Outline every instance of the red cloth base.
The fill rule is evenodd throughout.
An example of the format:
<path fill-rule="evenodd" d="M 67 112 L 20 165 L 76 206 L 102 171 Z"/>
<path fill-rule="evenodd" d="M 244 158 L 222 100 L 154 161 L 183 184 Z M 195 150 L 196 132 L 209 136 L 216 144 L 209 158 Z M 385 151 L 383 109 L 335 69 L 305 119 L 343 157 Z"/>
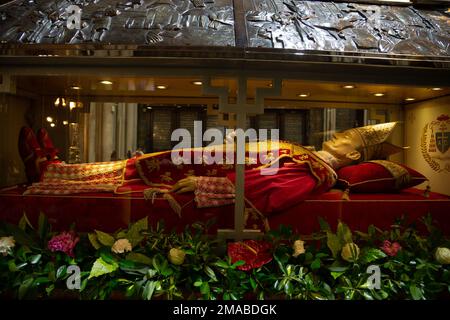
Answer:
<path fill-rule="evenodd" d="M 216 219 L 217 223 L 209 232 L 215 232 L 219 228 L 231 228 L 234 220 L 234 206 L 230 205 L 216 208 L 196 208 L 192 194 L 177 195 L 176 199 L 183 206 L 180 218 L 173 210 L 165 199 L 158 198 L 152 203 L 143 199 L 141 191 L 149 187 L 145 185 L 132 185 L 119 191 L 135 191 L 134 193 L 119 195 L 104 193 L 63 196 L 22 195 L 24 188 L 17 188 L 6 191 L 0 191 L 0 220 L 16 224 L 25 212 L 32 223 L 36 225 L 40 211 L 47 215 L 55 230 L 66 230 L 75 222 L 78 231 L 91 231 L 95 229 L 110 232 L 127 227 L 129 223 L 148 216 L 150 224 L 155 226 L 160 219 L 164 220 L 167 230 L 175 229 L 180 232 L 186 226 L 195 222 Z M 450 198 L 433 192 L 428 198 L 423 196 L 423 191 L 415 189 L 408 189 L 396 194 L 351 194 L 349 201 L 341 200 L 342 192 L 331 191 L 311 198 L 292 208 L 270 215 L 269 222 L 271 229 L 277 228 L 281 224 L 290 226 L 299 234 L 309 234 L 319 230 L 318 216 L 323 217 L 334 229 L 339 219 L 348 224 L 352 230 L 366 231 L 369 225 L 373 224 L 382 229 L 388 229 L 397 218 L 405 214 L 410 222 L 416 221 L 430 212 L 437 224 L 446 235 L 450 235 Z"/>
<path fill-rule="evenodd" d="M 341 199 L 342 191 L 328 192 L 304 201 L 302 204 L 270 217 L 269 221 L 271 228 L 276 228 L 281 224 L 291 226 L 295 232 L 302 234 L 309 234 L 320 230 L 318 217 L 325 219 L 335 229 L 339 220 L 345 222 L 352 230 L 367 231 L 368 226 L 372 224 L 384 230 L 389 229 L 396 219 L 404 215 L 407 219 L 407 223 L 415 223 L 419 230 L 425 231 L 424 225 L 418 221 L 430 212 L 436 224 L 446 235 L 450 235 L 450 197 L 436 193 L 430 193 L 428 198 L 423 196 L 423 190 L 410 188 L 399 193 L 387 194 L 351 194 L 348 201 Z"/>

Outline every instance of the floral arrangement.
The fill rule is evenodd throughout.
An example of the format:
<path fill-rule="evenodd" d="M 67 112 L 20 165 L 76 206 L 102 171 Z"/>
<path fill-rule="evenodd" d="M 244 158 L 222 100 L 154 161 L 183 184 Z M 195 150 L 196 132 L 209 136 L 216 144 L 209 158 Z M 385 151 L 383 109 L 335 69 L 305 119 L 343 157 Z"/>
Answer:
<path fill-rule="evenodd" d="M 422 219 L 428 234 L 421 234 L 412 226 L 405 225 L 402 218 L 389 230 L 381 230 L 371 225 L 366 232 L 352 231 L 341 221 L 334 232 L 324 220 L 320 219 L 321 232 L 307 236 L 296 235 L 289 227 L 283 226 L 266 234 L 262 239 L 224 243 L 207 234 L 212 222 L 187 226 L 183 233 L 167 232 L 161 221 L 154 227 L 150 227 L 146 218 L 136 222 L 127 229 L 110 234 L 97 230 L 87 234 L 77 233 L 74 228 L 60 233 L 53 232 L 44 214 L 40 214 L 37 226 L 32 226 L 25 214 L 18 225 L 0 224 L 0 297 L 31 299 L 73 298 L 78 299 L 233 299 L 364 299 L 373 300 L 396 299 L 429 299 L 448 298 L 450 290 L 450 243 L 433 224 L 430 216 Z M 78 268 L 79 274 L 73 274 L 74 267 Z M 78 281 L 79 287 L 68 286 Z M 378 271 L 378 278 L 374 278 L 374 270 Z"/>

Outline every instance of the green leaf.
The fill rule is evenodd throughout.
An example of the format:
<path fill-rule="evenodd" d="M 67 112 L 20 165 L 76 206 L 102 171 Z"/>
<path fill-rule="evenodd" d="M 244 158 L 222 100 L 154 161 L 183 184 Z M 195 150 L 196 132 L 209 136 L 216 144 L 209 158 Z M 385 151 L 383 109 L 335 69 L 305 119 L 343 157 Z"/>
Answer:
<path fill-rule="evenodd" d="M 112 253 L 110 248 L 108 247 L 102 247 L 99 251 L 100 257 L 107 263 L 112 264 L 116 262 L 117 260 L 113 254 Z"/>
<path fill-rule="evenodd" d="M 21 230 L 25 231 L 27 224 L 31 229 L 35 230 L 34 229 L 27 216 L 24 212 L 22 217 L 19 222 L 18 226 Z"/>
<path fill-rule="evenodd" d="M 100 249 L 102 245 L 99 242 L 95 233 L 88 233 L 88 238 L 91 244 L 96 250 Z"/>
<path fill-rule="evenodd" d="M 41 240 L 45 239 L 49 228 L 48 220 L 46 216 L 41 212 L 40 212 L 38 220 L 38 229 L 39 237 Z"/>
<path fill-rule="evenodd" d="M 245 265 L 245 261 L 243 260 L 239 260 L 235 262 L 231 267 L 232 269 L 236 269 L 235 268 L 240 266 Z"/>
<path fill-rule="evenodd" d="M 149 267 L 133 261 L 129 260 L 121 260 L 120 259 L 119 264 L 120 269 L 128 273 L 135 274 L 147 274 Z"/>
<path fill-rule="evenodd" d="M 315 259 L 311 264 L 311 268 L 312 270 L 316 270 L 320 268 L 321 264 L 321 263 L 320 259 Z"/>
<path fill-rule="evenodd" d="M 52 284 L 48 286 L 45 288 L 45 290 L 47 294 L 47 296 L 50 296 L 53 291 L 55 288 L 54 284 Z"/>
<path fill-rule="evenodd" d="M 140 263 L 152 266 L 152 259 L 149 257 L 143 254 L 134 252 L 129 252 L 131 253 L 127 254 L 126 259 L 131 261 Z"/>
<path fill-rule="evenodd" d="M 47 277 L 39 277 L 34 280 L 34 285 L 39 285 L 51 282 Z"/>
<path fill-rule="evenodd" d="M 195 281 L 193 285 L 196 287 L 200 287 L 201 286 L 203 282 L 200 280 L 196 281 Z"/>
<path fill-rule="evenodd" d="M 39 262 L 42 256 L 41 254 L 35 254 L 37 255 L 33 255 L 29 258 L 29 262 L 32 264 L 35 264 Z"/>
<path fill-rule="evenodd" d="M 114 236 L 117 240 L 118 239 L 126 238 L 127 233 L 126 230 L 121 230 L 117 232 L 116 232 Z"/>
<path fill-rule="evenodd" d="M 59 279 L 64 277 L 67 273 L 67 266 L 64 265 L 64 266 L 59 267 L 56 272 L 56 278 Z"/>
<path fill-rule="evenodd" d="M 423 295 L 422 290 L 415 285 L 416 284 L 411 284 L 409 288 L 410 290 L 411 295 L 414 300 L 420 300 L 424 298 Z"/>
<path fill-rule="evenodd" d="M 144 236 L 140 233 L 143 231 L 148 230 L 148 217 L 142 218 L 144 219 L 139 220 L 133 224 L 132 224 L 127 233 L 126 238 L 129 240 L 133 247 L 134 247 L 140 243 L 144 238 Z"/>
<path fill-rule="evenodd" d="M 209 266 L 205 266 L 205 270 L 206 274 L 210 277 L 210 279 L 214 281 L 218 281 L 216 276 L 214 272 Z"/>
<path fill-rule="evenodd" d="M 380 249 L 374 248 L 368 248 L 370 249 L 366 250 L 360 258 L 363 263 L 370 263 L 379 259 L 387 257 L 386 256 L 386 254 L 382 251 Z"/>
<path fill-rule="evenodd" d="M 153 269 L 148 269 L 147 274 L 147 278 L 151 278 L 155 276 L 157 273 L 157 271 Z"/>
<path fill-rule="evenodd" d="M 214 265 L 219 267 L 224 268 L 226 269 L 230 267 L 227 262 L 223 261 L 224 260 L 220 260 L 216 262 L 215 261 Z"/>
<path fill-rule="evenodd" d="M 90 272 L 88 279 L 111 273 L 118 269 L 118 264 L 114 262 L 113 264 L 106 263 L 100 256 L 94 263 Z"/>
<path fill-rule="evenodd" d="M 114 237 L 113 237 L 110 235 L 101 231 L 95 230 L 96 235 L 98 240 L 102 245 L 112 247 L 115 241 Z"/>
<path fill-rule="evenodd" d="M 23 299 L 31 286 L 33 284 L 34 280 L 32 277 L 28 277 L 30 278 L 25 279 L 21 284 L 18 291 L 18 297 L 19 299 Z"/>
<path fill-rule="evenodd" d="M 160 272 L 163 276 L 167 277 L 173 274 L 173 270 L 169 265 L 167 261 L 168 260 L 164 260 L 160 268 Z"/>
<path fill-rule="evenodd" d="M 144 288 L 143 294 L 143 298 L 147 300 L 151 300 L 152 297 L 155 289 L 157 285 L 157 281 L 147 281 L 147 282 Z"/>
<path fill-rule="evenodd" d="M 328 223 L 323 218 L 319 216 L 319 218 L 318 218 L 321 231 L 331 231 L 331 229 Z"/>
<path fill-rule="evenodd" d="M 200 287 L 200 292 L 204 295 L 208 297 L 209 297 L 210 293 L 210 287 L 208 282 L 202 282 L 202 285 Z"/>
<path fill-rule="evenodd" d="M 27 261 L 27 257 L 26 256 L 27 254 L 32 252 L 28 246 L 24 245 L 20 247 L 16 254 L 16 255 L 20 260 L 24 262 Z"/>
<path fill-rule="evenodd" d="M 255 290 L 257 286 L 257 285 L 256 281 L 252 278 L 250 278 L 250 284 L 253 290 Z"/>
<path fill-rule="evenodd" d="M 340 271 L 342 272 L 333 272 L 332 270 L 331 275 L 334 279 L 340 278 L 339 277 L 345 273 L 346 272 Z"/>
<path fill-rule="evenodd" d="M 339 239 L 336 235 L 329 231 L 327 231 L 327 245 L 330 250 L 331 251 L 334 258 L 336 258 L 339 254 L 342 248 L 342 247 L 341 243 Z"/>
<path fill-rule="evenodd" d="M 306 252 L 305 256 L 305 260 L 308 261 L 313 260 L 313 256 L 314 257 L 312 253 L 310 252 Z"/>
<path fill-rule="evenodd" d="M 8 268 L 10 272 L 14 272 L 18 271 L 18 269 L 15 263 L 14 259 L 12 259 L 8 261 Z"/>
<path fill-rule="evenodd" d="M 346 266 L 331 266 L 327 268 L 329 269 L 329 270 L 333 272 L 344 272 L 349 268 Z"/>
<path fill-rule="evenodd" d="M 345 224 L 339 221 L 337 228 L 337 236 L 341 244 L 341 245 L 345 245 L 347 243 L 353 243 L 352 234 L 348 226 Z"/>

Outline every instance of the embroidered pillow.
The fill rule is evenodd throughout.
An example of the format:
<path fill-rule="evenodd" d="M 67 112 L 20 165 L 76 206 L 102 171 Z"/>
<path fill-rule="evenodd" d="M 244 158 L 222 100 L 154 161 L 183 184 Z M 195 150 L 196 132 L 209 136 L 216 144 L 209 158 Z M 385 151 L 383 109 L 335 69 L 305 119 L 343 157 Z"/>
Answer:
<path fill-rule="evenodd" d="M 338 186 L 356 193 L 392 193 L 421 184 L 428 179 L 418 172 L 410 168 L 405 165 L 386 160 L 373 160 L 355 165 L 347 166 L 342 168 L 337 171 L 338 177 Z"/>

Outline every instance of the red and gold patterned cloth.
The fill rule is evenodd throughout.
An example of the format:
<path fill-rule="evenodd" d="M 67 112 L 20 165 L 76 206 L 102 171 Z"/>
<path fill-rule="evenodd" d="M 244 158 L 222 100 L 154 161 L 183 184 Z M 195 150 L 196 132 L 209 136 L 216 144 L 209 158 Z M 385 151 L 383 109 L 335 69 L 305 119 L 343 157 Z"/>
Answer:
<path fill-rule="evenodd" d="M 247 144 L 245 156 L 245 196 L 248 203 L 262 213 L 267 214 L 288 208 L 302 201 L 312 194 L 325 192 L 336 183 L 336 174 L 332 168 L 312 152 L 301 146 L 281 141 L 273 146 L 269 141 L 268 145 L 257 143 Z M 141 177 L 149 186 L 168 189 L 179 180 L 191 176 L 202 176 L 197 182 L 196 200 L 198 207 L 214 207 L 234 203 L 234 197 L 235 167 L 225 156 L 222 164 L 213 163 L 214 153 L 202 152 L 206 149 L 185 149 L 183 155 L 192 160 L 196 160 L 201 164 L 183 164 L 177 165 L 171 161 L 171 151 L 162 152 L 151 154 L 136 159 L 136 166 Z M 261 171 L 267 169 L 269 165 L 278 162 L 278 167 L 272 175 L 264 175 Z M 265 165 L 261 161 L 260 153 L 271 160 Z"/>
<path fill-rule="evenodd" d="M 48 165 L 45 172 L 43 174 L 40 182 L 34 183 L 26 190 L 24 194 L 34 194 L 57 195 L 73 194 L 91 192 L 114 192 L 123 182 L 123 177 L 126 161 L 116 161 L 112 162 L 107 162 L 83 164 L 72 164 L 56 163 Z"/>
<path fill-rule="evenodd" d="M 156 191 L 167 192 L 178 180 L 191 176 L 199 177 L 195 198 L 198 208 L 215 207 L 233 203 L 235 195 L 234 185 L 235 179 L 235 167 L 227 156 L 236 160 L 235 152 L 225 153 L 221 163 L 212 160 L 215 156 L 215 151 L 199 148 L 197 149 L 185 149 L 183 153 L 199 164 L 178 164 L 172 160 L 171 151 L 159 152 L 124 161 L 84 164 L 48 164 L 40 183 L 35 183 L 27 189 L 26 194 L 61 195 L 94 192 L 113 192 L 118 194 L 133 193 L 133 184 L 142 181 Z M 312 195 L 324 192 L 333 186 L 336 181 L 336 172 L 320 158 L 305 148 L 294 144 L 284 142 L 270 143 L 252 143 L 246 145 L 245 160 L 245 195 L 247 203 L 253 208 L 266 215 L 274 212 L 283 210 L 297 204 Z M 272 175 L 264 175 L 262 170 L 267 170 L 270 164 L 278 164 Z M 131 190 L 124 191 L 124 187 Z"/>

